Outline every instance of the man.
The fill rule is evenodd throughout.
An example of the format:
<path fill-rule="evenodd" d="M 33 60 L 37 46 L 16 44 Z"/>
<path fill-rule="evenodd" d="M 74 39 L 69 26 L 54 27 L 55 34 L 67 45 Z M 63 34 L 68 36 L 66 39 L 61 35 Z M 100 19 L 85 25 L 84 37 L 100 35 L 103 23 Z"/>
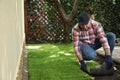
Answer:
<path fill-rule="evenodd" d="M 103 28 L 100 23 L 90 18 L 89 14 L 85 13 L 82 13 L 78 18 L 78 23 L 73 27 L 72 31 L 72 35 L 74 44 L 74 48 L 75 52 L 80 64 L 81 64 L 80 67 L 83 71 L 86 71 L 87 70 L 87 66 L 85 62 L 83 61 L 86 60 L 92 60 L 96 58 L 96 54 L 95 50 L 99 49 L 100 47 L 104 47 L 103 48 L 105 52 L 105 62 L 107 66 L 106 65 L 106 69 L 108 69 L 108 70 L 112 68 L 113 64 L 113 61 L 111 55 L 112 57 L 112 52 L 114 48 L 115 44 L 115 34 L 114 34 L 111 32 L 110 32 L 106 34 L 104 32 Z"/>

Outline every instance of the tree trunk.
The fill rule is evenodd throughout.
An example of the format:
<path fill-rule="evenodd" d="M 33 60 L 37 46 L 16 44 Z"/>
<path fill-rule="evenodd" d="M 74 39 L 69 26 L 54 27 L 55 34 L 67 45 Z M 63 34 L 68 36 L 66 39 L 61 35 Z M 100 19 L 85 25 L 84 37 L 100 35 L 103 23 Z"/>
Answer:
<path fill-rule="evenodd" d="M 65 22 L 64 25 L 64 42 L 67 43 L 71 42 L 70 37 L 71 27 L 71 23 L 69 22 Z"/>
<path fill-rule="evenodd" d="M 70 38 L 69 34 L 70 34 L 72 28 L 71 23 L 71 22 L 75 15 L 77 11 L 77 8 L 79 4 L 79 0 L 74 0 L 73 7 L 69 15 L 67 15 L 64 8 L 63 9 L 63 5 L 62 5 L 60 0 L 57 0 L 56 3 L 57 9 L 61 15 L 61 19 L 63 20 L 64 26 L 64 41 L 65 43 L 69 43 L 70 42 Z"/>

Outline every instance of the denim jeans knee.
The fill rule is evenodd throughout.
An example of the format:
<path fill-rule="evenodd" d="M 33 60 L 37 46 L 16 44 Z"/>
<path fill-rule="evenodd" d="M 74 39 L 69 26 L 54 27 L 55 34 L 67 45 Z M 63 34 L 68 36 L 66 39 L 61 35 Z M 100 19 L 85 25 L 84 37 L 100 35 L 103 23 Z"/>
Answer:
<path fill-rule="evenodd" d="M 115 45 L 116 35 L 114 33 L 110 32 L 106 34 L 106 35 L 108 42 L 108 43 L 110 47 L 111 56 Z"/>
<path fill-rule="evenodd" d="M 81 49 L 83 58 L 85 60 L 92 60 L 96 58 L 96 54 L 95 50 L 90 47 L 90 46 L 86 44 L 82 44 L 84 45 L 81 45 Z"/>

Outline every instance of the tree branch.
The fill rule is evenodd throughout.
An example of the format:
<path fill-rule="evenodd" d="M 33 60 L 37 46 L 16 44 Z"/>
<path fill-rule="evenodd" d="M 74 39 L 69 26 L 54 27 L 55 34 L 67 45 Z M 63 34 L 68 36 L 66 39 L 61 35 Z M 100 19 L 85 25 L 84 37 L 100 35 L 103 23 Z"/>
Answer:
<path fill-rule="evenodd" d="M 57 5 L 60 12 L 63 18 L 65 19 L 66 17 L 67 16 L 63 7 L 60 0 L 58 0 L 56 1 L 58 5 Z"/>
<path fill-rule="evenodd" d="M 79 0 L 74 0 L 74 2 L 72 10 L 69 15 L 67 15 L 62 5 L 60 0 L 57 0 L 56 3 L 59 10 L 61 14 L 63 19 L 67 22 L 70 22 L 73 18 L 75 15 L 79 4 Z"/>
<path fill-rule="evenodd" d="M 79 0 L 75 0 L 73 6 L 71 13 L 68 15 L 70 20 L 72 20 L 75 15 L 76 14 L 79 3 Z"/>

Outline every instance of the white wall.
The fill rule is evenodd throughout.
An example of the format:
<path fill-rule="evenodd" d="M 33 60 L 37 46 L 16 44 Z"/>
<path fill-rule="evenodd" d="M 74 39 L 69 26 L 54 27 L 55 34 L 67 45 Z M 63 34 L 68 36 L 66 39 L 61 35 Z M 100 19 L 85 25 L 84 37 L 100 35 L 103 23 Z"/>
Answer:
<path fill-rule="evenodd" d="M 20 61 L 20 56 L 21 58 L 23 44 L 25 36 L 24 31 L 24 0 L 0 0 L 0 80 L 16 80 L 18 70 Z"/>

